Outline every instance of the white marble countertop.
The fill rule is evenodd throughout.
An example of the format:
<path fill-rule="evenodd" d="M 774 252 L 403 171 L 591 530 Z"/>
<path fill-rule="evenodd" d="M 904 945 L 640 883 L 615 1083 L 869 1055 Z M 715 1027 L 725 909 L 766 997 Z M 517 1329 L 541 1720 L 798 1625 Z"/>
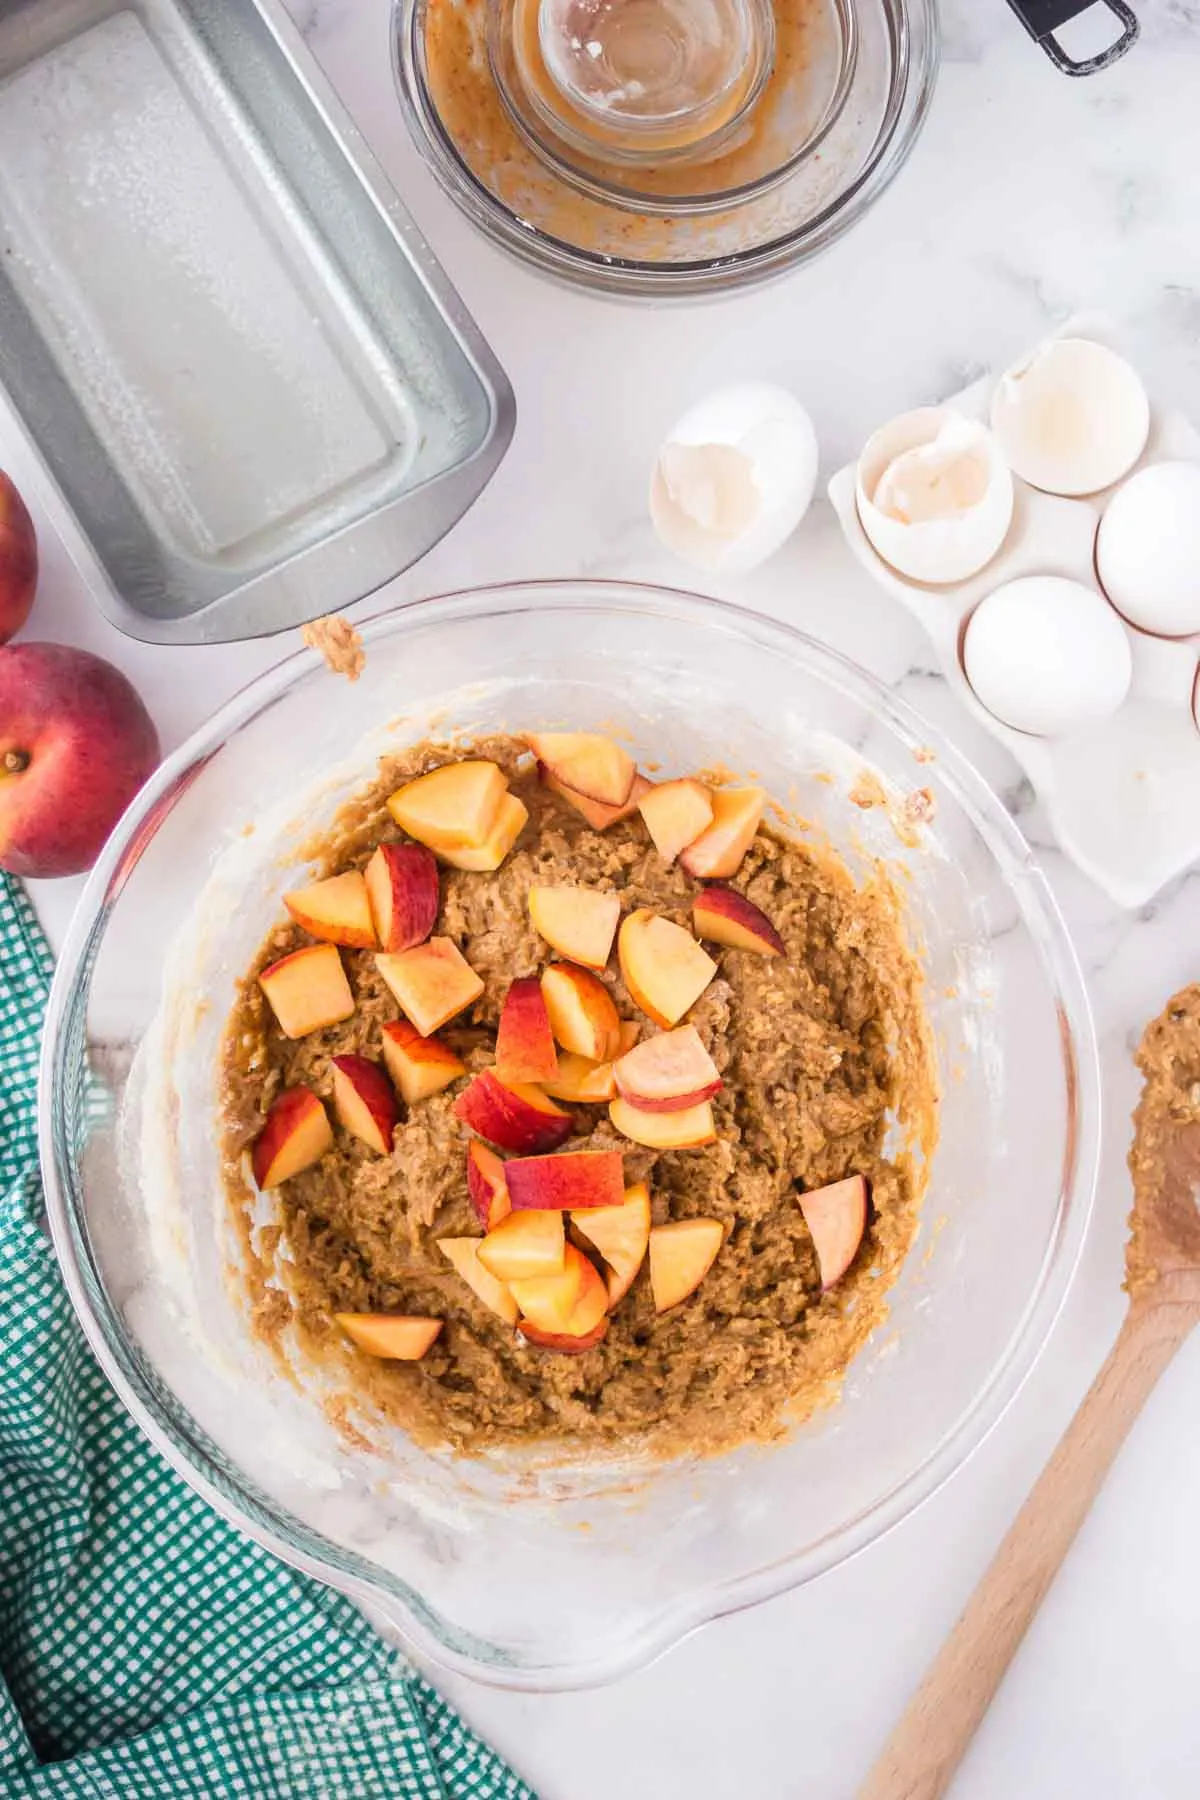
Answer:
<path fill-rule="evenodd" d="M 787 383 L 813 411 L 830 473 L 888 413 L 961 386 L 978 368 L 1024 347 L 1071 310 L 1100 305 L 1151 340 L 1177 400 L 1200 419 L 1200 0 L 1146 3 L 1143 42 L 1109 74 L 1076 84 L 1052 72 L 998 0 L 945 0 L 946 63 L 929 125 L 908 169 L 872 215 L 820 262 L 767 289 L 695 308 L 643 310 L 566 293 L 506 261 L 460 219 L 413 155 L 392 93 L 386 43 L 388 0 L 291 0 L 297 18 L 511 376 L 521 413 L 514 446 L 487 494 L 443 545 L 394 587 L 406 598 L 504 577 L 595 575 L 687 581 L 653 539 L 643 505 L 648 461 L 665 425 L 707 387 L 743 375 Z M 1042 853 L 1089 976 L 1105 1063 L 1108 1139 L 1094 1230 L 1068 1308 L 1032 1381 L 972 1464 L 892 1537 L 806 1590 L 705 1630 L 648 1671 L 606 1691 L 554 1698 L 516 1697 L 450 1681 L 452 1697 L 548 1800 L 731 1800 L 848 1800 L 1093 1375 L 1117 1330 L 1127 1185 L 1123 1161 L 1135 1082 L 1129 1053 L 1143 1022 L 1200 969 L 1200 878 L 1193 872 L 1136 916 L 1120 913 L 1055 851 L 1009 757 L 972 725 L 946 690 L 912 621 L 852 567 L 823 502 L 771 566 L 720 591 L 800 624 L 861 659 L 957 738 L 1008 800 Z M 954 1789 L 956 1800 L 1194 1800 L 1200 1763 L 1200 1630 L 1200 1436 L 1194 1428 L 1200 1340 L 1169 1371 L 1037 1621 Z M 50 541 L 32 635 L 84 644 L 117 661 L 139 685 L 171 747 L 233 689 L 292 646 L 281 643 L 172 651 L 126 641 L 105 625 L 58 546 Z M 34 896 L 54 936 L 60 933 L 79 884 L 40 884 Z"/>

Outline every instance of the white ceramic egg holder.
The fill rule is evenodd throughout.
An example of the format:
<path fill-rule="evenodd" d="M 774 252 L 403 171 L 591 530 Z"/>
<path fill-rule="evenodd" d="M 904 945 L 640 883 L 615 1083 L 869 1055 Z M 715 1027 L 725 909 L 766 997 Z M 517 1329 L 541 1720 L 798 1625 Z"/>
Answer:
<path fill-rule="evenodd" d="M 1014 475 L 1015 505 L 1012 525 L 1000 552 L 971 580 L 939 587 L 908 581 L 880 558 L 861 527 L 856 500 L 856 466 L 851 464 L 834 475 L 828 490 L 848 544 L 862 565 L 920 621 L 937 651 L 944 676 L 970 712 L 1016 757 L 1040 797 L 1062 849 L 1124 908 L 1143 906 L 1165 884 L 1200 858 L 1200 735 L 1194 710 L 1200 666 L 1200 637 L 1165 641 L 1128 627 L 1134 675 L 1129 697 L 1116 714 L 1067 736 L 1045 739 L 1014 730 L 984 709 L 962 672 L 961 645 L 965 624 L 982 597 L 1012 579 L 1041 572 L 1069 577 L 1098 589 L 1093 550 L 1100 517 L 1115 487 L 1081 500 L 1056 497 L 1033 489 Z M 1148 444 L 1136 467 L 1163 460 L 1200 461 L 1200 434 L 1184 416 L 1158 409 L 1151 394 L 1152 420 Z M 996 378 L 988 376 L 942 403 L 986 424 Z M 1065 326 L 1061 335 L 1092 338 L 1127 356 L 1115 334 L 1089 323 Z"/>

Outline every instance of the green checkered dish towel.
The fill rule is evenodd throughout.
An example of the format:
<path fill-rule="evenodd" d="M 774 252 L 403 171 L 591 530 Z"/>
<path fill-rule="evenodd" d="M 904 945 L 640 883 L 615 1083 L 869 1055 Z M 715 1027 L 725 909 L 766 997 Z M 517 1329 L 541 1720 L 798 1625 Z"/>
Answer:
<path fill-rule="evenodd" d="M 0 1797 L 4 1800 L 462 1800 L 534 1800 L 529 1790 L 344 1599 L 288 1568 L 224 1522 L 174 1474 L 124 1413 L 82 1338 L 42 1227 L 35 1141 L 35 1080 L 40 1031 L 51 974 L 50 956 L 23 891 L 0 874 Z"/>

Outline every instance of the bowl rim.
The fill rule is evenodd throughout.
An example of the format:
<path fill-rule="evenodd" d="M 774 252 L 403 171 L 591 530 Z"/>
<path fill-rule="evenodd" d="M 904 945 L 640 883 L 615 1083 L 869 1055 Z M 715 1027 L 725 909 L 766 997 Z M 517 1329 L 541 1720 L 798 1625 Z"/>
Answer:
<path fill-rule="evenodd" d="M 896 11 L 892 24 L 897 78 L 890 93 L 877 138 L 865 163 L 842 191 L 802 225 L 764 243 L 724 255 L 667 263 L 653 263 L 588 250 L 531 227 L 499 201 L 461 158 L 419 76 L 414 37 L 419 0 L 392 0 L 389 35 L 393 82 L 410 140 L 444 192 L 487 238 L 519 259 L 573 286 L 622 297 L 679 298 L 730 293 L 781 275 L 832 246 L 869 210 L 903 168 L 920 137 L 932 103 L 940 62 L 940 33 L 936 0 L 883 0 Z"/>
<path fill-rule="evenodd" d="M 337 1551 L 313 1529 L 295 1520 L 296 1541 L 289 1540 L 287 1516 L 226 1474 L 207 1439 L 139 1356 L 123 1324 L 110 1335 L 104 1317 L 116 1318 L 92 1253 L 73 1169 L 73 1101 L 82 1065 L 80 1003 L 86 996 L 92 957 L 126 878 L 166 812 L 227 737 L 325 664 L 318 651 L 297 649 L 244 685 L 162 763 L 121 818 L 84 887 L 59 958 L 47 1005 L 38 1086 L 39 1146 L 49 1228 L 71 1302 L 90 1346 L 129 1414 L 177 1473 L 223 1517 L 289 1564 L 346 1594 L 392 1625 L 420 1654 L 458 1674 L 517 1691 L 556 1692 L 601 1685 L 645 1666 L 701 1626 L 805 1584 L 879 1541 L 942 1488 L 990 1437 L 1037 1364 L 1070 1290 L 1090 1223 L 1101 1145 L 1101 1084 L 1098 1046 L 1085 980 L 1061 911 L 1031 848 L 997 796 L 955 744 L 861 665 L 795 627 L 750 608 L 680 589 L 623 581 L 569 577 L 477 586 L 385 607 L 358 624 L 365 644 L 468 618 L 474 624 L 541 610 L 607 616 L 636 613 L 676 617 L 786 651 L 834 689 L 864 704 L 911 750 L 933 748 L 938 779 L 947 783 L 1007 879 L 1055 999 L 1068 1101 L 1068 1119 L 1056 1219 L 1030 1296 L 985 1383 L 920 1464 L 857 1515 L 805 1548 L 709 1587 L 682 1594 L 595 1652 L 573 1663 L 524 1664 L 444 1618 L 408 1584 L 351 1558 L 342 1566 L 314 1545 Z"/>

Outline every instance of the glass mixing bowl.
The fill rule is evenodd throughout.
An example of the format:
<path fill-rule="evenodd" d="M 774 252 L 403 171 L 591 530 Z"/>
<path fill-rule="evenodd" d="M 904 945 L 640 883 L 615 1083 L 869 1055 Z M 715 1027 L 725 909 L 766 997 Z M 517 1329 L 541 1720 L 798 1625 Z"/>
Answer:
<path fill-rule="evenodd" d="M 572 582 L 494 588 L 398 608 L 364 626 L 368 666 L 356 685 L 331 676 L 312 652 L 293 655 L 245 689 L 163 765 L 122 821 L 90 879 L 61 958 L 48 1012 L 42 1078 L 42 1150 L 50 1224 L 71 1294 L 93 1348 L 132 1415 L 178 1470 L 224 1514 L 286 1558 L 372 1606 L 433 1659 L 510 1687 L 551 1690 L 627 1673 L 701 1623 L 806 1582 L 872 1542 L 932 1493 L 980 1443 L 1025 1378 L 1063 1301 L 1085 1231 L 1097 1161 L 1099 1092 L 1095 1043 L 1081 974 L 1044 879 L 1008 815 L 964 758 L 866 673 L 789 627 L 709 599 L 619 584 Z M 707 1460 L 650 1465 L 631 1454 L 570 1463 L 549 1452 L 461 1460 L 425 1453 L 397 1431 L 352 1448 L 319 1406 L 321 1380 L 292 1384 L 255 1340 L 230 1267 L 239 1255 L 218 1177 L 217 1051 L 236 982 L 297 875 L 304 841 L 370 776 L 378 751 L 458 728 L 531 728 L 559 722 L 626 732 L 641 758 L 680 773 L 719 760 L 757 777 L 863 875 L 884 858 L 908 892 L 911 937 L 923 958 L 944 1095 L 920 1238 L 893 1292 L 890 1317 L 850 1369 L 842 1399 L 784 1442 Z M 901 793 L 928 786 L 938 810 L 919 847 L 899 842 L 884 809 L 860 810 L 848 796 L 866 766 Z"/>
<path fill-rule="evenodd" d="M 488 74 L 497 47 L 488 20 L 515 0 L 395 0 L 392 37 L 397 85 L 405 117 L 419 151 L 452 199 L 494 241 L 543 270 L 579 284 L 614 293 L 657 297 L 725 292 L 791 268 L 832 243 L 867 210 L 899 170 L 916 140 L 931 100 L 938 59 L 936 0 L 776 0 L 775 67 L 743 133 L 711 160 L 631 170 L 577 157 L 550 135 L 536 148 L 537 124 L 518 115 L 503 62 L 499 84 Z M 510 118 L 495 96 L 507 93 Z"/>

